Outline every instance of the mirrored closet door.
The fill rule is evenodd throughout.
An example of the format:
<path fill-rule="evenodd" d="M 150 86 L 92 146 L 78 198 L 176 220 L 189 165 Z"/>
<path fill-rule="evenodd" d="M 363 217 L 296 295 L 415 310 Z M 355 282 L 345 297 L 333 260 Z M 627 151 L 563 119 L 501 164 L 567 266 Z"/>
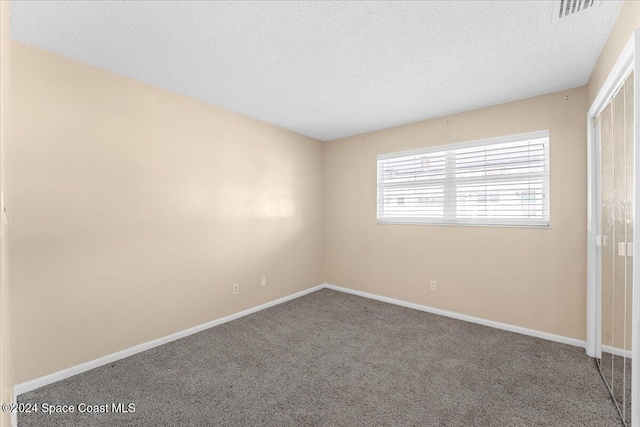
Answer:
<path fill-rule="evenodd" d="M 598 253 L 598 278 L 601 295 L 601 316 L 600 320 L 601 348 L 601 357 L 598 361 L 598 366 L 625 425 L 631 426 L 631 348 L 633 237 L 634 217 L 633 183 L 634 175 L 633 105 L 634 94 L 633 71 L 626 79 L 597 118 L 596 124 L 599 146 L 599 179 L 598 204 L 599 208 Z"/>

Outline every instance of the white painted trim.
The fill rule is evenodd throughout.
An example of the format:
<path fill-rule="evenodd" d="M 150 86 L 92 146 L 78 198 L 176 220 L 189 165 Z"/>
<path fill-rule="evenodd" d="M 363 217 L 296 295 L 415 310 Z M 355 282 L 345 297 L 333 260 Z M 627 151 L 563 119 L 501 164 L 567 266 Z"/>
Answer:
<path fill-rule="evenodd" d="M 632 356 L 632 351 L 630 350 L 625 350 L 621 348 L 617 348 L 606 345 L 602 345 L 601 350 L 602 348 L 602 353 L 607 353 L 622 357 L 631 358 Z"/>
<path fill-rule="evenodd" d="M 636 65 L 636 51 L 640 49 L 640 30 L 635 30 L 628 41 L 587 113 L 588 161 L 588 220 L 587 275 L 587 354 L 593 357 L 601 357 L 601 350 L 608 350 L 607 346 L 601 346 L 600 335 L 601 323 L 600 318 L 601 294 L 598 283 L 597 270 L 597 251 L 595 237 L 597 233 L 597 167 L 595 121 L 597 114 L 604 108 L 623 80 Z M 631 355 L 633 367 L 631 381 L 631 401 L 632 405 L 631 422 L 632 427 L 640 427 L 640 369 L 635 369 L 640 362 L 640 263 L 635 255 L 633 259 L 632 309 L 632 346 Z M 640 70 L 636 70 L 634 77 L 634 138 L 635 142 L 634 169 L 634 200 L 640 200 Z M 633 209 L 635 213 L 634 242 L 640 242 L 640 210 L 636 204 Z M 630 356 L 628 351 L 619 350 L 618 355 Z"/>
<path fill-rule="evenodd" d="M 414 218 L 398 217 L 386 217 L 382 219 L 377 219 L 377 224 L 386 225 L 424 225 L 472 227 L 512 228 L 523 228 L 550 229 L 550 220 L 532 221 L 526 222 L 527 220 L 517 221 L 519 220 L 504 220 L 504 222 L 497 222 L 493 223 L 489 221 L 483 222 L 472 220 L 466 220 L 456 219 L 450 220 L 438 218 L 422 218 L 418 217 Z"/>
<path fill-rule="evenodd" d="M 628 41 L 588 111 L 587 116 L 587 152 L 588 156 L 587 171 L 588 208 L 587 253 L 587 324 L 586 349 L 587 354 L 592 357 L 599 357 L 601 352 L 599 339 L 600 329 L 600 318 L 601 294 L 598 289 L 596 236 L 598 233 L 597 176 L 599 162 L 597 154 L 595 123 L 595 119 L 605 106 L 634 65 L 634 37 L 632 36 Z"/>
<path fill-rule="evenodd" d="M 587 117 L 595 118 L 604 108 L 619 86 L 624 78 L 634 66 L 634 36 L 632 35 L 628 41 L 606 79 L 588 111 Z"/>
<path fill-rule="evenodd" d="M 347 293 L 371 299 L 439 315 L 504 330 L 547 340 L 584 348 L 585 341 L 535 330 L 481 318 L 450 311 L 427 306 L 370 293 L 351 289 L 329 284 L 324 284 L 325 288 Z"/>
<path fill-rule="evenodd" d="M 632 405 L 631 418 L 633 427 L 640 427 L 640 314 L 640 262 L 638 259 L 639 252 L 637 248 L 632 258 L 633 262 L 632 307 L 632 389 L 631 393 Z M 634 199 L 635 201 L 633 209 L 635 213 L 634 224 L 634 233 L 633 237 L 636 247 L 640 242 L 640 207 L 637 202 L 640 198 L 640 85 L 640 71 L 636 68 L 634 76 L 634 135 L 635 143 L 634 168 L 635 180 Z M 634 52 L 637 59 L 640 48 L 640 29 L 636 29 L 633 35 L 635 46 Z"/>
<path fill-rule="evenodd" d="M 586 319 L 587 325 L 586 344 L 585 348 L 588 356 L 598 358 L 600 357 L 600 334 L 601 311 L 599 310 L 601 298 L 601 293 L 597 271 L 598 256 L 597 237 L 599 230 L 598 211 L 599 213 L 598 201 L 599 187 L 597 183 L 599 178 L 598 145 L 596 129 L 595 116 L 587 116 L 587 190 L 588 194 L 587 209 L 588 222 L 587 237 L 587 314 Z"/>
<path fill-rule="evenodd" d="M 218 319 L 169 335 L 104 356 L 39 378 L 16 385 L 14 389 L 14 397 L 50 384 L 133 355 L 202 331 L 283 303 L 298 298 L 316 291 L 322 289 L 325 285 L 320 285 L 298 292 L 234 314 Z"/>
<path fill-rule="evenodd" d="M 595 260 L 587 267 L 594 270 L 590 273 L 594 275 L 596 289 L 595 302 L 596 300 L 595 315 L 595 353 L 594 357 L 600 359 L 602 347 L 602 315 L 601 304 L 603 292 L 602 291 L 602 275 L 598 273 L 598 266 L 602 266 L 602 245 L 598 247 L 598 242 L 591 241 L 588 250 L 595 251 L 595 254 L 591 253 Z M 600 184 L 601 178 L 599 157 L 596 153 L 600 153 L 601 149 L 601 134 L 600 132 L 601 122 L 594 123 L 594 140 L 595 150 L 592 155 L 594 164 L 593 177 L 593 184 L 590 188 L 594 191 L 592 200 L 595 210 L 594 212 L 596 240 L 602 240 L 602 224 L 599 218 L 602 218 L 602 204 L 597 202 L 602 200 L 602 193 Z M 600 242 L 606 244 L 605 242 Z"/>

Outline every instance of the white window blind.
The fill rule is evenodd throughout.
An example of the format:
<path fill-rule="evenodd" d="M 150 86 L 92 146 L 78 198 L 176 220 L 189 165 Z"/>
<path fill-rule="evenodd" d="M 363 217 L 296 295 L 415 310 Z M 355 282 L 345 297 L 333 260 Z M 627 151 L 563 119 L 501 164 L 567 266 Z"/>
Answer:
<path fill-rule="evenodd" d="M 531 133 L 409 151 L 379 155 L 377 160 L 378 194 L 377 219 L 381 223 L 448 224 L 473 225 L 549 227 L 549 134 L 548 130 Z"/>

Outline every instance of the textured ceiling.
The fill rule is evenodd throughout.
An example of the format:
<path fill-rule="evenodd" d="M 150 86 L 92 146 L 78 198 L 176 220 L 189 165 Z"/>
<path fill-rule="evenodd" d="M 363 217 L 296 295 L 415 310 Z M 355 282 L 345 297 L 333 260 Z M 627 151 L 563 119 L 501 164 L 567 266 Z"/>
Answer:
<path fill-rule="evenodd" d="M 11 1 L 13 39 L 92 65 L 136 79 L 323 140 L 332 139 L 584 85 L 588 79 L 620 9 L 621 1 L 595 0 L 594 6 L 576 15 L 554 20 L 550 1 L 305 2 L 105 1 Z"/>

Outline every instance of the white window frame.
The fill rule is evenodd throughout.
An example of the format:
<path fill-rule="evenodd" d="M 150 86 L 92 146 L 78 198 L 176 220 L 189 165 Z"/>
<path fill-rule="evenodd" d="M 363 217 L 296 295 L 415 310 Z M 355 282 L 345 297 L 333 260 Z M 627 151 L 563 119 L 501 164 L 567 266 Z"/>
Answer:
<path fill-rule="evenodd" d="M 543 209 L 547 212 L 547 219 L 532 219 L 484 218 L 456 218 L 451 211 L 451 204 L 443 204 L 443 218 L 416 217 L 388 218 L 380 217 L 380 213 L 384 213 L 384 192 L 385 186 L 381 184 L 382 178 L 378 169 L 378 161 L 391 159 L 399 157 L 446 152 L 445 178 L 438 180 L 430 180 L 426 185 L 443 186 L 443 195 L 446 199 L 449 192 L 455 191 L 455 183 L 451 184 L 451 180 L 457 183 L 468 181 L 473 182 L 506 181 L 511 180 L 520 181 L 532 178 L 534 175 L 522 174 L 514 178 L 500 176 L 492 177 L 455 179 L 455 156 L 450 155 L 454 150 L 520 141 L 530 139 L 549 138 L 550 133 L 548 129 L 538 131 L 457 143 L 436 146 L 398 152 L 388 153 L 378 155 L 376 164 L 377 174 L 377 197 L 376 216 L 378 224 L 450 225 L 467 226 L 549 228 L 551 219 L 550 208 L 550 188 L 549 143 L 545 144 L 544 164 L 545 172 L 535 175 L 542 179 L 545 197 Z M 414 183 L 406 183 L 406 187 L 424 187 L 425 181 Z"/>

